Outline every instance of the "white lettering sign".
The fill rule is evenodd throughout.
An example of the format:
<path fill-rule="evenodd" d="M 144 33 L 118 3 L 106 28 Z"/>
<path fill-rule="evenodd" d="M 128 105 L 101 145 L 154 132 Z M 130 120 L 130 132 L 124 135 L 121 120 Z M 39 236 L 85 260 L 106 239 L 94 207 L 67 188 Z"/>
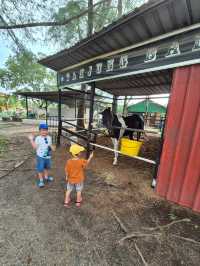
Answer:
<path fill-rule="evenodd" d="M 83 67 L 82 69 L 80 69 L 79 76 L 80 80 L 82 78 L 84 78 L 84 74 L 85 70 Z"/>
<path fill-rule="evenodd" d="M 128 55 L 124 55 L 120 57 L 119 64 L 120 69 L 122 69 L 127 68 L 128 64 Z"/>
<path fill-rule="evenodd" d="M 169 57 L 179 55 L 180 53 L 179 43 L 176 41 L 177 42 L 173 42 L 168 51 L 166 55 L 165 56 L 165 57 Z"/>
<path fill-rule="evenodd" d="M 196 36 L 194 45 L 192 51 L 199 50 L 200 48 L 200 36 Z"/>
<path fill-rule="evenodd" d="M 144 62 L 146 62 L 155 61 L 157 57 L 157 48 L 151 48 L 149 49 L 148 49 L 146 54 L 146 58 Z"/>
<path fill-rule="evenodd" d="M 70 73 L 66 73 L 66 81 L 69 82 L 70 80 Z"/>
<path fill-rule="evenodd" d="M 102 70 L 103 63 L 97 63 L 96 66 L 96 72 L 97 74 L 101 74 Z"/>
<path fill-rule="evenodd" d="M 62 75 L 60 78 L 61 83 L 63 83 L 65 81 L 65 77 Z"/>
<path fill-rule="evenodd" d="M 93 69 L 92 65 L 88 67 L 87 77 L 88 76 L 89 78 L 92 74 L 92 67 Z"/>
<path fill-rule="evenodd" d="M 111 59 L 107 60 L 107 67 L 106 72 L 108 72 L 113 71 L 114 65 L 114 59 Z"/>
<path fill-rule="evenodd" d="M 73 72 L 72 77 L 72 79 L 73 81 L 77 79 L 76 72 Z"/>

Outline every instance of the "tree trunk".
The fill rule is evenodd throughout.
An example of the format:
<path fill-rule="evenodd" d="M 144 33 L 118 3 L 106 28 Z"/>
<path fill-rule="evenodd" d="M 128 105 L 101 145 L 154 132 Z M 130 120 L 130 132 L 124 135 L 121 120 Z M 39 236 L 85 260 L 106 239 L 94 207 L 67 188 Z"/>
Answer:
<path fill-rule="evenodd" d="M 78 118 L 77 122 L 77 126 L 79 126 L 85 128 L 84 120 L 85 116 L 85 96 L 83 93 L 81 96 L 82 100 L 81 98 L 78 102 L 78 111 L 77 118 Z M 86 90 L 86 86 L 85 84 L 81 84 L 81 91 L 85 92 Z"/>
<path fill-rule="evenodd" d="M 118 9 L 118 17 L 121 17 L 123 12 L 122 0 L 118 0 L 117 11 Z"/>
<path fill-rule="evenodd" d="M 88 0 L 88 36 L 91 36 L 93 32 L 93 19 L 94 21 L 93 16 L 93 0 Z"/>
<path fill-rule="evenodd" d="M 78 107 L 78 112 L 77 119 L 78 117 L 77 125 L 85 128 L 84 122 L 85 114 L 85 95 L 83 94 L 80 96 L 84 99 L 79 100 Z M 93 0 L 88 0 L 88 31 L 88 36 L 91 36 L 93 31 Z M 81 84 L 81 91 L 85 92 L 86 90 L 86 86 L 85 84 Z"/>

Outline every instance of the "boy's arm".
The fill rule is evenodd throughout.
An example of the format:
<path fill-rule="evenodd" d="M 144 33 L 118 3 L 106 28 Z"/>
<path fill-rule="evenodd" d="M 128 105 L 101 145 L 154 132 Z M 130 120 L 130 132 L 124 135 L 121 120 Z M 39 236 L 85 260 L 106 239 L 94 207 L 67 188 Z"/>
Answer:
<path fill-rule="evenodd" d="M 56 150 L 56 146 L 52 144 L 52 138 L 50 137 L 49 145 L 52 151 L 54 152 Z"/>
<path fill-rule="evenodd" d="M 92 152 L 89 157 L 87 161 L 87 166 L 89 164 L 92 159 L 94 155 L 93 152 Z"/>
<path fill-rule="evenodd" d="M 37 149 L 37 145 L 34 140 L 34 135 L 32 134 L 28 136 L 29 139 L 31 144 L 34 149 Z"/>
<path fill-rule="evenodd" d="M 66 175 L 65 179 L 67 182 L 68 178 L 68 163 L 66 163 L 65 168 L 65 177 Z"/>
<path fill-rule="evenodd" d="M 56 146 L 54 145 L 50 145 L 51 148 L 54 153 L 56 150 Z"/>

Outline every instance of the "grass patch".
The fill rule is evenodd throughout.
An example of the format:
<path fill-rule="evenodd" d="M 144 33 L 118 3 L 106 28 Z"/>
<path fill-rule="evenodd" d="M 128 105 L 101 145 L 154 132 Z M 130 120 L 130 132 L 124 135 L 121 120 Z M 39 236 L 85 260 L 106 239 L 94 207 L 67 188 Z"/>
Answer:
<path fill-rule="evenodd" d="M 8 146 L 8 141 L 5 137 L 1 136 L 0 137 L 0 155 L 7 150 Z"/>

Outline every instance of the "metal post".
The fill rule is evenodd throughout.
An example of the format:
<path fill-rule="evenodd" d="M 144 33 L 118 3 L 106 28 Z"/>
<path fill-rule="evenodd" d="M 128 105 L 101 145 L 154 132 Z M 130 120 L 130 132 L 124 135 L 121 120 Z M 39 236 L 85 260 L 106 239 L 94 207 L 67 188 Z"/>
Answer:
<path fill-rule="evenodd" d="M 93 121 L 94 105 L 95 89 L 95 82 L 92 82 L 91 85 L 91 90 L 90 105 L 89 119 L 88 130 L 89 131 L 88 134 L 89 132 L 88 136 L 87 151 L 87 158 L 89 157 L 90 151 L 90 141 L 93 125 Z"/>
<path fill-rule="evenodd" d="M 77 117 L 77 104 L 76 95 L 74 99 L 75 103 L 74 101 L 75 107 L 75 120 Z"/>
<path fill-rule="evenodd" d="M 115 95 L 113 95 L 113 99 L 112 108 L 113 113 L 116 114 L 117 110 L 117 96 Z"/>
<path fill-rule="evenodd" d="M 25 96 L 26 104 L 26 117 L 28 120 L 28 98 L 29 97 Z"/>
<path fill-rule="evenodd" d="M 61 112 L 61 90 L 58 85 L 58 75 L 57 73 L 57 78 L 58 94 L 58 131 L 57 142 L 57 146 L 61 145 L 60 144 L 60 140 L 62 131 L 62 127 Z"/>
<path fill-rule="evenodd" d="M 47 124 L 48 118 L 48 113 L 47 115 L 48 111 L 48 103 L 46 99 L 45 104 L 46 102 L 45 108 L 45 112 L 46 112 L 45 116 L 46 120 L 46 124 Z"/>
<path fill-rule="evenodd" d="M 148 116 L 149 112 L 148 114 L 149 110 L 149 96 L 147 96 L 146 99 L 145 113 L 145 126 L 149 125 L 148 120 Z"/>

